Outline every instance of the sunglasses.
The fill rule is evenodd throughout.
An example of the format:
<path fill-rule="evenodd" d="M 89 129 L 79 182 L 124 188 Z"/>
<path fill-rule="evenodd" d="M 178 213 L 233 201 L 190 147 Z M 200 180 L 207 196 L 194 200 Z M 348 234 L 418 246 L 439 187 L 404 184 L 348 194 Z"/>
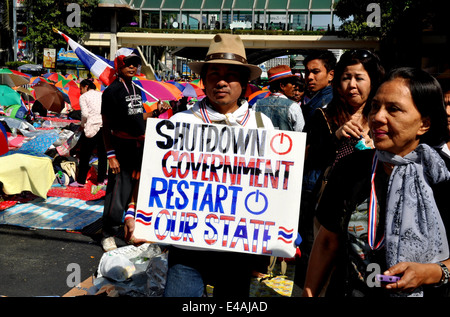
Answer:
<path fill-rule="evenodd" d="M 355 57 L 359 59 L 363 59 L 371 57 L 373 57 L 373 55 L 371 51 L 363 49 L 360 49 L 356 50 L 352 50 L 344 54 L 348 54 L 350 56 Z"/>
<path fill-rule="evenodd" d="M 138 63 L 135 61 L 128 61 L 124 62 L 124 67 L 128 67 L 133 66 L 137 67 L 140 66 L 140 63 Z"/>

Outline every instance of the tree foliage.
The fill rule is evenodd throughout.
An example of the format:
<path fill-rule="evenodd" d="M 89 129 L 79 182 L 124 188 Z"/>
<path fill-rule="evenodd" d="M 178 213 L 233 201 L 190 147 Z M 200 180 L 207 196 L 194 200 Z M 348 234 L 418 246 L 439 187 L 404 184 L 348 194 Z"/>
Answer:
<path fill-rule="evenodd" d="M 380 0 L 376 1 L 372 0 L 339 0 L 335 6 L 335 13 L 340 19 L 344 21 L 341 28 L 346 37 L 355 38 L 364 38 L 368 36 L 376 36 L 382 39 L 387 37 L 394 36 L 406 30 L 422 30 L 431 27 L 435 29 L 442 29 L 447 18 L 444 14 L 448 14 L 448 9 L 444 9 L 447 1 L 431 0 Z M 380 27 L 370 27 L 367 23 L 367 19 L 371 12 L 366 9 L 370 3 L 376 3 L 380 6 L 381 22 Z"/>
<path fill-rule="evenodd" d="M 34 48 L 39 57 L 42 57 L 43 48 L 57 48 L 66 46 L 67 44 L 61 36 L 53 31 L 53 27 L 68 35 L 76 41 L 79 41 L 83 36 L 85 32 L 91 29 L 89 21 L 91 21 L 98 5 L 99 0 L 75 0 L 65 1 L 43 0 L 25 0 L 25 5 L 29 16 L 26 24 L 27 28 L 27 34 L 24 40 L 34 44 Z M 74 12 L 67 8 L 70 3 L 77 3 L 80 7 L 80 27 L 70 27 L 67 22 L 69 16 Z"/>

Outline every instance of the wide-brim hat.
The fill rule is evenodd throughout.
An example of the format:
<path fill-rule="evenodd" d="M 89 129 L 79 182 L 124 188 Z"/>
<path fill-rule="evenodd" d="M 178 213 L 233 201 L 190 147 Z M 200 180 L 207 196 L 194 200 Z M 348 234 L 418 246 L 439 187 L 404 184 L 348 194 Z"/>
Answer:
<path fill-rule="evenodd" d="M 248 64 L 246 56 L 245 48 L 241 39 L 238 35 L 224 34 L 216 34 L 211 42 L 204 61 L 191 62 L 188 65 L 194 73 L 200 74 L 203 66 L 206 64 L 225 64 L 242 66 L 250 70 L 250 76 L 249 80 L 257 79 L 261 75 L 262 71 L 257 65 Z"/>
<path fill-rule="evenodd" d="M 298 77 L 297 75 L 293 74 L 291 69 L 289 66 L 285 65 L 279 65 L 269 69 L 268 74 L 268 83 L 275 82 L 273 81 L 294 77 Z"/>

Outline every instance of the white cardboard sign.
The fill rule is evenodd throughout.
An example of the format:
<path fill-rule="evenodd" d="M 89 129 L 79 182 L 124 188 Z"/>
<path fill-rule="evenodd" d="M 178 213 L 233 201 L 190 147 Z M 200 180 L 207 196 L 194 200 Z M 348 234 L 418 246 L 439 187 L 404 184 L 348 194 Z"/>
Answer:
<path fill-rule="evenodd" d="M 135 236 L 152 242 L 198 248 L 286 257 L 294 257 L 296 248 L 294 242 L 297 237 L 306 137 L 306 133 L 275 130 L 241 128 L 223 125 L 179 122 L 157 119 L 147 121 L 147 127 L 137 206 Z"/>

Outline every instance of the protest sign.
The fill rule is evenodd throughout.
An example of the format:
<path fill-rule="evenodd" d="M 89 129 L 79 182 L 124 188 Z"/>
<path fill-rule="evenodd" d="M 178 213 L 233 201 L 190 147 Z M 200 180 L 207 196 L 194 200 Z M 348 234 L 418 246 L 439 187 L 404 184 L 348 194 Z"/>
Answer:
<path fill-rule="evenodd" d="M 295 253 L 300 204 L 306 133 L 275 130 L 256 129 L 196 123 L 177 122 L 156 119 L 147 121 L 146 137 L 137 204 L 135 236 L 152 242 L 207 249 L 286 257 L 293 257 Z"/>

